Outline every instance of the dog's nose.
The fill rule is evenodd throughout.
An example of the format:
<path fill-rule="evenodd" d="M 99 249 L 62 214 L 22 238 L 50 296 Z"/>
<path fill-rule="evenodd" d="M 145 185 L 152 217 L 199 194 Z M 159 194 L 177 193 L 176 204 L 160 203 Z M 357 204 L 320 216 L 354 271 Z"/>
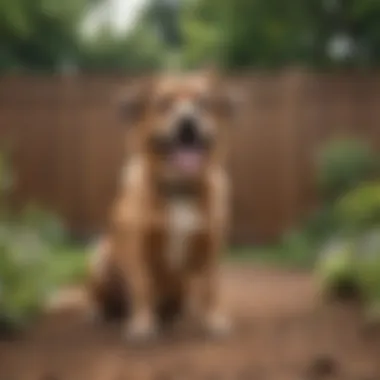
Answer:
<path fill-rule="evenodd" d="M 184 145 L 189 146 L 196 144 L 198 141 L 198 133 L 197 122 L 195 118 L 190 116 L 187 116 L 182 119 L 179 124 L 177 136 L 179 143 Z"/>

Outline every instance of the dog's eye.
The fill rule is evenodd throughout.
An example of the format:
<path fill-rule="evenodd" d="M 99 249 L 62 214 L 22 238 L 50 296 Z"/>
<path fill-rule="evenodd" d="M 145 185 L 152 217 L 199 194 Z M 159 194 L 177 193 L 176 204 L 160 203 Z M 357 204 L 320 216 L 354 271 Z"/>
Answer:
<path fill-rule="evenodd" d="M 166 97 L 161 97 L 158 99 L 157 100 L 155 105 L 158 112 L 161 113 L 167 113 L 170 109 L 172 105 L 173 102 L 171 97 L 169 96 L 164 96 Z"/>
<path fill-rule="evenodd" d="M 213 105 L 212 102 L 213 104 L 211 97 L 205 95 L 200 97 L 199 97 L 197 101 L 197 105 L 200 110 L 206 111 L 210 110 Z"/>

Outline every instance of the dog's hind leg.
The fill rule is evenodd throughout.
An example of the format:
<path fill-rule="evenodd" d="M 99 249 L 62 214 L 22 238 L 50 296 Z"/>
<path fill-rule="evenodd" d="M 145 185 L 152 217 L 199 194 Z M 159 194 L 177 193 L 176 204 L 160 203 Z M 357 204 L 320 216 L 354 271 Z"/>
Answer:
<path fill-rule="evenodd" d="M 115 266 L 112 262 L 112 256 L 110 252 L 111 247 L 107 240 L 103 240 L 98 245 L 91 262 L 89 285 L 88 287 L 91 304 L 90 314 L 90 318 L 97 320 L 105 321 L 116 320 L 124 318 L 127 312 L 127 306 L 125 303 L 126 298 L 125 293 L 121 279 L 120 274 Z"/>
<path fill-rule="evenodd" d="M 124 290 L 116 274 L 114 273 L 109 273 L 109 275 L 101 280 L 93 281 L 90 287 L 90 296 L 92 300 L 92 308 L 91 312 L 94 318 L 95 319 L 105 321 L 120 320 L 124 318 L 128 312 L 125 302 Z"/>
<path fill-rule="evenodd" d="M 159 320 L 160 324 L 164 327 L 166 327 L 174 323 L 178 319 L 182 316 L 184 308 L 184 301 L 179 297 L 177 298 L 172 298 L 166 299 L 159 303 L 157 307 L 157 313 Z"/>

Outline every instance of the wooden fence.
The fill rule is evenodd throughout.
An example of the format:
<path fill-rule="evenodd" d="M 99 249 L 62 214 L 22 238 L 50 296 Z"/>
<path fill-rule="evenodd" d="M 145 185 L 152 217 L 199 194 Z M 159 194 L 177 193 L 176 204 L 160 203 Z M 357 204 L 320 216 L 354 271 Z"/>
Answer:
<path fill-rule="evenodd" d="M 273 241 L 285 231 L 298 223 L 315 206 L 314 159 L 320 143 L 333 134 L 354 134 L 368 139 L 376 149 L 380 148 L 380 76 L 376 74 L 348 74 L 332 75 L 312 74 L 293 70 L 275 74 L 257 73 L 234 78 L 236 83 L 244 88 L 249 97 L 249 105 L 242 114 L 242 121 L 231 133 L 231 151 L 229 166 L 234 188 L 232 203 L 233 219 L 232 242 L 241 244 Z M 107 211 L 114 194 L 125 147 L 124 131 L 117 122 L 111 100 L 116 89 L 129 79 L 120 77 L 18 77 L 0 78 L 0 126 L 1 140 L 11 144 L 17 183 L 14 198 L 17 204 L 26 200 L 38 201 L 59 213 L 68 223 L 71 229 L 79 233 L 98 231 L 104 226 Z"/>

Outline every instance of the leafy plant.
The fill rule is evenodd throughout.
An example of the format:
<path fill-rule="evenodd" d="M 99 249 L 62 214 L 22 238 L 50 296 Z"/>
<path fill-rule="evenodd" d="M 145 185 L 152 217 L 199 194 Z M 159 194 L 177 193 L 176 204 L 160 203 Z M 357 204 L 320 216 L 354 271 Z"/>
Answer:
<path fill-rule="evenodd" d="M 299 266 L 309 266 L 314 262 L 315 243 L 310 235 L 305 231 L 300 231 L 294 230 L 284 235 L 281 244 L 281 249 L 282 255 L 286 256 L 287 259 L 295 265 Z"/>
<path fill-rule="evenodd" d="M 63 244 L 69 240 L 68 232 L 63 222 L 57 215 L 53 213 L 43 209 L 34 203 L 31 203 L 26 205 L 19 216 L 19 218 L 25 226 L 26 225 L 32 229 L 37 231 L 42 239 L 50 244 L 59 245 Z"/>
<path fill-rule="evenodd" d="M 363 232 L 376 226 L 380 225 L 380 182 L 363 184 L 349 192 L 340 199 L 337 202 L 334 208 L 335 217 L 342 228 L 351 233 Z"/>
<path fill-rule="evenodd" d="M 323 197 L 326 202 L 333 202 L 342 195 L 361 184 L 362 182 L 372 178 L 376 173 L 378 168 L 377 163 L 378 159 L 366 143 L 351 139 L 333 140 L 325 146 L 320 153 L 317 176 L 319 188 Z"/>
<path fill-rule="evenodd" d="M 344 287 L 351 285 L 357 285 L 356 268 L 354 264 L 355 247 L 355 243 L 352 239 L 336 238 L 327 243 L 322 249 L 319 254 L 319 257 L 315 269 L 315 273 L 318 285 L 322 294 L 335 295 Z"/>
<path fill-rule="evenodd" d="M 49 286 L 48 256 L 49 252 L 48 248 L 38 236 L 32 232 L 25 230 L 3 227 L 2 235 L 0 241 L 0 249 L 1 253 L 0 262 L 0 277 L 1 287 L 0 310 L 16 323 L 22 323 L 27 319 L 31 318 L 37 311 L 41 305 L 46 293 L 51 290 Z"/>
<path fill-rule="evenodd" d="M 331 140 L 320 152 L 318 164 L 317 177 L 322 202 L 320 208 L 315 212 L 304 222 L 302 228 L 290 239 L 284 239 L 285 247 L 296 254 L 306 256 L 304 260 L 313 261 L 316 252 L 326 249 L 324 244 L 343 232 L 352 231 L 360 226 L 364 228 L 377 220 L 380 224 L 380 211 L 376 211 L 380 205 L 376 205 L 377 200 L 376 189 L 365 187 L 362 183 L 377 174 L 376 156 L 365 143 L 350 139 Z"/>
<path fill-rule="evenodd" d="M 0 332 L 3 320 L 11 321 L 14 326 L 22 325 L 33 319 L 41 311 L 46 297 L 65 283 L 78 280 L 85 273 L 84 258 L 83 252 L 75 252 L 75 255 L 68 255 L 64 248 L 67 242 L 67 234 L 64 225 L 54 214 L 45 211 L 33 204 L 28 205 L 22 212 L 16 215 L 10 215 L 10 210 L 6 209 L 6 197 L 10 182 L 10 171 L 4 156 L 0 156 L 0 204 L 4 206 L 0 208 Z"/>
<path fill-rule="evenodd" d="M 359 296 L 364 302 L 364 310 L 367 317 L 377 322 L 380 321 L 380 227 L 369 229 L 356 235 L 343 235 L 332 244 L 328 244 L 322 251 L 318 262 L 315 268 L 316 279 L 322 294 L 339 296 L 346 295 L 352 295 Z"/>

